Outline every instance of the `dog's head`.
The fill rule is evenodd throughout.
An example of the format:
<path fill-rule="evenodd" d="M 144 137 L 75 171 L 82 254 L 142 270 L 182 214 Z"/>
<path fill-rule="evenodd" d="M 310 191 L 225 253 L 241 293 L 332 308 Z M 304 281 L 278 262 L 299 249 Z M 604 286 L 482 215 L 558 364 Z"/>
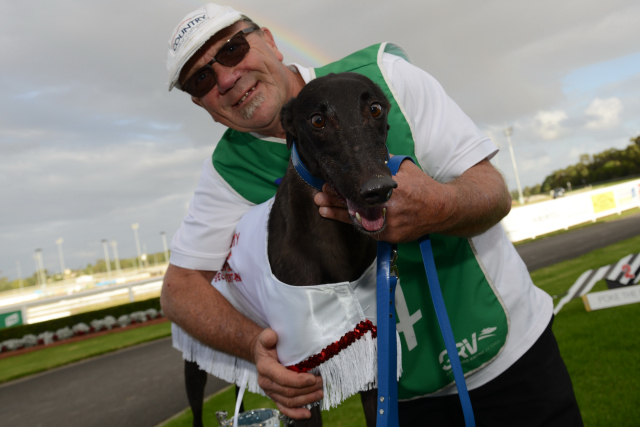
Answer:
<path fill-rule="evenodd" d="M 289 149 L 295 140 L 300 157 L 312 174 L 326 180 L 346 203 L 354 224 L 363 231 L 373 233 L 381 231 L 385 225 L 385 205 L 396 185 L 386 165 L 387 154 L 386 141 L 388 128 L 387 119 L 390 104 L 380 88 L 367 77 L 354 73 L 333 74 L 313 80 L 302 89 L 298 96 L 284 106 L 281 113 L 282 126 L 286 132 L 287 144 Z"/>

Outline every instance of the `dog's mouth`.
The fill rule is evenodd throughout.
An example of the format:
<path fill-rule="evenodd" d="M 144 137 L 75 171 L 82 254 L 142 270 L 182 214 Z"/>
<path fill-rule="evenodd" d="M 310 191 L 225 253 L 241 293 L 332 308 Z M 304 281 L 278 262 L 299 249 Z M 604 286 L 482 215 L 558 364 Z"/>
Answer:
<path fill-rule="evenodd" d="M 368 233 L 377 233 L 382 232 L 386 224 L 386 203 L 379 205 L 367 207 L 362 207 L 351 200 L 347 199 L 339 193 L 333 185 L 330 185 L 340 200 L 347 208 L 352 221 L 355 226 L 362 231 Z"/>
<path fill-rule="evenodd" d="M 386 223 L 386 204 L 382 205 L 378 205 L 371 207 L 363 207 L 359 206 L 347 199 L 347 208 L 352 220 L 356 226 L 361 227 L 366 231 L 370 233 L 377 233 L 382 231 Z"/>

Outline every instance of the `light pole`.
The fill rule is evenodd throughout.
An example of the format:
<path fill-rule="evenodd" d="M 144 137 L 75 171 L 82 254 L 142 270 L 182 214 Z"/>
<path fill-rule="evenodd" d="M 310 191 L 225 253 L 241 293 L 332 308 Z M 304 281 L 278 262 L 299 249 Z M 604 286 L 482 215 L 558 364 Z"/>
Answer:
<path fill-rule="evenodd" d="M 169 261 L 168 249 L 167 244 L 166 237 L 166 233 L 163 231 L 161 234 L 164 252 L 164 259 L 165 263 L 168 263 Z"/>
<path fill-rule="evenodd" d="M 134 223 L 130 226 L 134 232 L 135 239 L 137 252 L 138 264 L 138 269 L 142 268 L 141 255 L 140 245 L 139 240 L 138 233 L 139 223 Z"/>
<path fill-rule="evenodd" d="M 37 254 L 34 254 L 33 258 L 34 258 L 36 269 L 35 268 L 36 284 L 37 286 L 41 286 L 40 276 L 39 271 L 39 265 L 38 261 Z"/>
<path fill-rule="evenodd" d="M 520 205 L 524 205 L 524 200 L 518 173 L 514 152 L 512 147 L 511 136 L 513 132 L 513 127 L 510 126 L 503 131 L 504 135 L 506 136 L 509 147 L 512 163 L 514 170 L 517 186 L 519 197 L 519 201 Z"/>
<path fill-rule="evenodd" d="M 102 241 L 105 258 L 105 262 L 107 271 L 107 276 L 111 278 L 111 268 L 108 250 L 107 241 L 108 240 L 104 239 Z"/>
<path fill-rule="evenodd" d="M 148 268 L 148 263 L 147 248 L 146 244 L 143 244 L 142 259 L 142 260 L 144 264 L 144 268 Z"/>
<path fill-rule="evenodd" d="M 60 263 L 62 279 L 64 280 L 65 276 L 65 270 L 63 254 L 62 249 L 63 238 L 58 238 L 55 243 L 58 245 L 58 250 Z"/>
<path fill-rule="evenodd" d="M 40 280 L 41 285 L 42 283 L 43 288 L 46 288 L 46 277 L 44 268 L 43 264 L 42 253 L 42 249 L 36 249 L 35 252 L 35 256 L 38 268 L 38 273 Z"/>
<path fill-rule="evenodd" d="M 115 268 L 118 273 L 119 273 L 121 269 L 118 254 L 117 247 L 117 243 L 114 239 L 113 241 L 112 239 L 111 244 L 114 256 L 115 264 Z"/>
<path fill-rule="evenodd" d="M 17 270 L 19 282 L 19 288 L 22 289 L 23 287 L 23 282 L 21 269 L 21 265 L 20 261 L 16 261 Z"/>

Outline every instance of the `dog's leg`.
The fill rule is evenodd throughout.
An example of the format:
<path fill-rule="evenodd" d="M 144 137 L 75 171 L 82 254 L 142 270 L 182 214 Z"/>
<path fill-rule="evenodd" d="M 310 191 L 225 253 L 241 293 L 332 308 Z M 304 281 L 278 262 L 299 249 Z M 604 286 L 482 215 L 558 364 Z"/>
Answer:
<path fill-rule="evenodd" d="M 322 421 L 320 405 L 315 405 L 311 410 L 311 418 L 304 420 L 294 420 L 290 425 L 294 427 L 322 427 Z"/>
<path fill-rule="evenodd" d="M 376 412 L 377 408 L 377 399 L 378 389 L 374 389 L 366 391 L 361 391 L 360 394 L 362 404 L 365 416 L 367 427 L 376 427 L 376 420 L 377 416 Z"/>
<path fill-rule="evenodd" d="M 192 362 L 185 360 L 184 371 L 185 383 L 188 401 L 193 413 L 193 427 L 203 427 L 202 415 L 204 391 L 207 380 L 207 372 L 200 369 L 196 362 Z"/>

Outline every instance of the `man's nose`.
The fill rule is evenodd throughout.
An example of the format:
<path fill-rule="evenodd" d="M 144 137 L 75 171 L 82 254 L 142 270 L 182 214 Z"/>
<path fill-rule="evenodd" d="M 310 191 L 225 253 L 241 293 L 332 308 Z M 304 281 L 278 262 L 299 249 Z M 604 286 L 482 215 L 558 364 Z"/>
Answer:
<path fill-rule="evenodd" d="M 213 65 L 216 76 L 219 94 L 223 95 L 234 87 L 236 83 L 241 77 L 241 73 L 234 67 L 228 67 L 218 64 L 214 63 Z"/>

